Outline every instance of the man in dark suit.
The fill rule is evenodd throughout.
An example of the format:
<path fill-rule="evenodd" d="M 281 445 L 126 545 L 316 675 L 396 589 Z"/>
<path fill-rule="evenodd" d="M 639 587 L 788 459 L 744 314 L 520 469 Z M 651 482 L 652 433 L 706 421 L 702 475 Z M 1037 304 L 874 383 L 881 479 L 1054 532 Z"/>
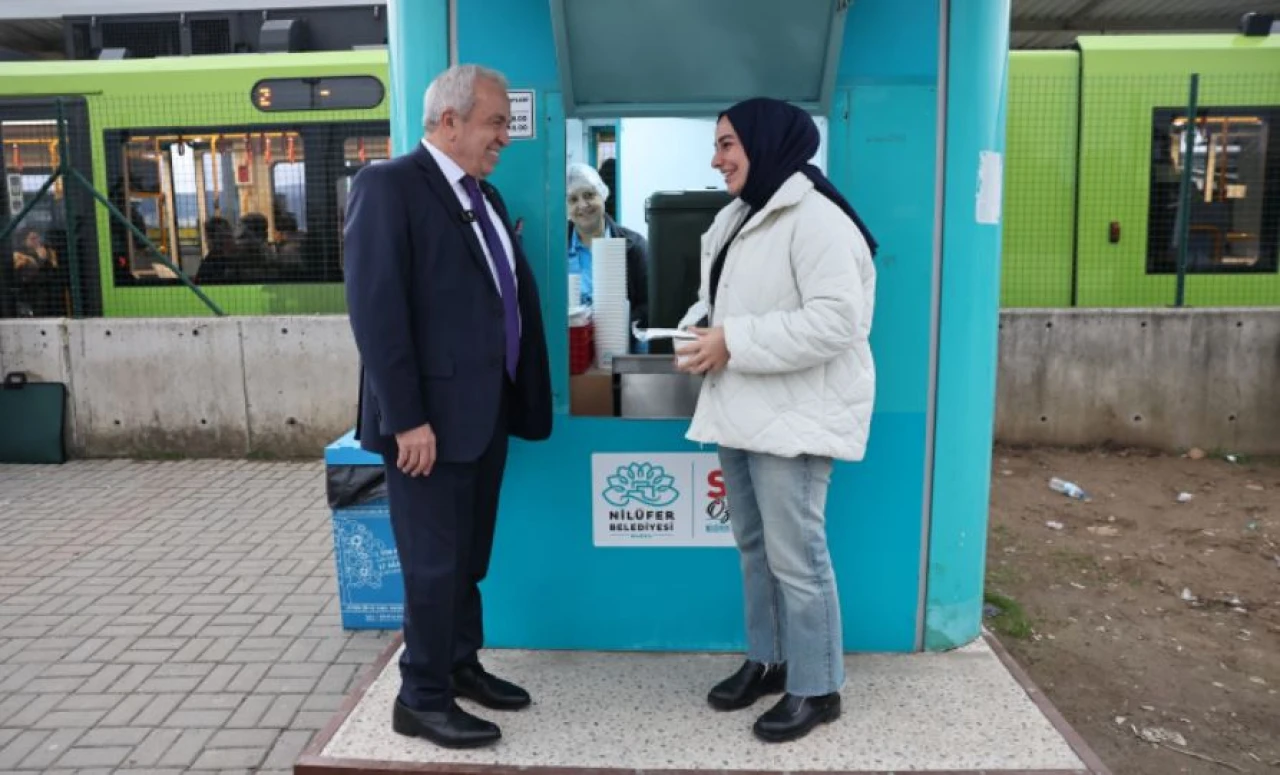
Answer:
<path fill-rule="evenodd" d="M 497 726 L 461 710 L 454 697 L 464 697 L 492 709 L 514 710 L 529 704 L 530 696 L 522 689 L 485 671 L 477 657 L 483 641 L 479 583 L 487 574 L 509 435 L 540 441 L 551 432 L 550 374 L 539 297 L 532 274 L 498 191 L 486 181 L 508 141 L 510 111 L 505 78 L 493 71 L 471 65 L 454 67 L 437 77 L 425 94 L 425 138 L 411 153 L 364 169 L 353 179 L 345 228 L 345 278 L 350 320 L 362 362 L 361 408 L 357 431 L 362 447 L 381 454 L 385 460 L 391 519 L 405 584 L 404 645 L 400 661 L 401 686 L 392 715 L 397 733 L 425 738 L 448 748 L 490 744 L 501 736 Z"/>

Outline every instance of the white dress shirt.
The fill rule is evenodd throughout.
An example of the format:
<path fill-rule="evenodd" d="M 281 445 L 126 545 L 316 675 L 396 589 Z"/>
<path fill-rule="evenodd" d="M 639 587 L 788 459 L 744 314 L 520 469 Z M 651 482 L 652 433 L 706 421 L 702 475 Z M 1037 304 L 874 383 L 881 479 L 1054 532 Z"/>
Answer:
<path fill-rule="evenodd" d="M 473 210 L 469 195 L 461 182 L 466 173 L 456 162 L 424 138 L 422 143 L 435 159 L 446 179 L 450 184 L 463 210 L 468 211 Z M 482 188 L 481 192 L 491 221 L 497 233 L 507 257 L 514 283 L 516 274 L 513 249 L 508 232 L 492 205 L 484 195 Z M 478 220 L 472 220 L 471 226 L 488 262 L 492 277 L 501 294 L 493 258 Z"/>

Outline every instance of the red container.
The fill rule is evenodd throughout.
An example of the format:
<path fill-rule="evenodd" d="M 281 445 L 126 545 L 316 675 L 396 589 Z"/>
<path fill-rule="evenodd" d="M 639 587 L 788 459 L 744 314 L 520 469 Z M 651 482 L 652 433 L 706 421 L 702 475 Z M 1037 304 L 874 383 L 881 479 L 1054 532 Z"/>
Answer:
<path fill-rule="evenodd" d="M 569 366 L 571 375 L 577 375 L 585 373 L 589 368 L 594 358 L 593 327 L 590 322 L 585 325 L 569 327 Z"/>

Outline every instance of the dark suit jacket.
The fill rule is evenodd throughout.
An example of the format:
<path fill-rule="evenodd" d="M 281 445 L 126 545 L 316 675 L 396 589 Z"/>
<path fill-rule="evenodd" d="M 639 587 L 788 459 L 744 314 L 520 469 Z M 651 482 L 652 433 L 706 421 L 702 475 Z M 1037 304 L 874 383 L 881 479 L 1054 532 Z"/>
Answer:
<path fill-rule="evenodd" d="M 396 454 L 395 434 L 429 423 L 437 438 L 437 459 L 444 462 L 472 462 L 480 456 L 494 434 L 505 378 L 503 305 L 484 253 L 471 225 L 463 221 L 460 203 L 432 155 L 419 144 L 413 152 L 361 170 L 352 181 L 344 233 L 345 283 L 350 320 L 362 362 L 361 401 L 357 435 L 363 449 L 387 455 Z M 514 252 L 522 328 L 519 364 L 509 413 L 508 434 L 537 441 L 549 437 L 552 425 L 550 374 L 539 296 L 528 261 L 512 231 L 506 207 L 494 186 L 480 184 L 508 233 Z"/>

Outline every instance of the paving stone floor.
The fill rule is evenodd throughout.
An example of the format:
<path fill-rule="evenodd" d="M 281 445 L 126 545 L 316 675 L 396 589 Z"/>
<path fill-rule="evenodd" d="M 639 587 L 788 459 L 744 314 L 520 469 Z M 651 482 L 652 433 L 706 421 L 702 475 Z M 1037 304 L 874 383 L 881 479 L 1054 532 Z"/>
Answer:
<path fill-rule="evenodd" d="M 344 632 L 340 626 L 322 464 L 239 461 L 136 462 L 76 461 L 53 467 L 0 466 L 0 772 L 192 772 L 285 773 L 308 740 L 332 715 L 359 675 L 388 644 L 392 632 Z"/>

